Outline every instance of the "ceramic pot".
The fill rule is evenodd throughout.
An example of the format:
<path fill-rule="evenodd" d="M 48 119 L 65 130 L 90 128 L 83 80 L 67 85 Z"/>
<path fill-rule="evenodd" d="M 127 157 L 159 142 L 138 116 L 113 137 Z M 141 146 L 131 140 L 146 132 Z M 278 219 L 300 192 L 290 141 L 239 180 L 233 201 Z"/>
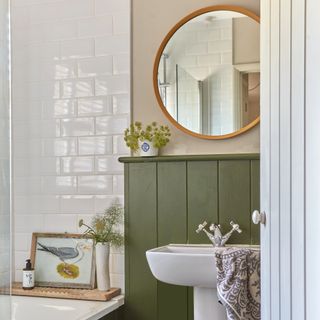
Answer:
<path fill-rule="evenodd" d="M 109 263 L 110 249 L 110 245 L 107 243 L 97 243 L 96 246 L 96 270 L 97 286 L 98 290 L 102 291 L 106 291 L 110 289 L 110 278 Z"/>
<path fill-rule="evenodd" d="M 159 152 L 159 149 L 154 147 L 152 143 L 153 142 L 151 142 L 147 140 L 142 140 L 144 141 L 139 141 L 139 155 L 143 157 L 144 156 L 157 156 Z"/>

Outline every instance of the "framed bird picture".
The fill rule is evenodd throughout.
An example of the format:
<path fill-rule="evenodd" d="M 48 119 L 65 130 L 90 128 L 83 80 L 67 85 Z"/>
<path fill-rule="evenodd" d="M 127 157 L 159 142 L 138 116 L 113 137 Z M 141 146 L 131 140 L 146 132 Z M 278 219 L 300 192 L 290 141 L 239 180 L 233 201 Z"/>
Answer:
<path fill-rule="evenodd" d="M 95 285 L 95 258 L 94 243 L 93 239 L 87 237 L 79 234 L 55 233 L 33 233 L 31 251 L 31 260 L 35 270 L 35 278 L 36 286 L 68 288 L 74 288 L 93 289 Z"/>

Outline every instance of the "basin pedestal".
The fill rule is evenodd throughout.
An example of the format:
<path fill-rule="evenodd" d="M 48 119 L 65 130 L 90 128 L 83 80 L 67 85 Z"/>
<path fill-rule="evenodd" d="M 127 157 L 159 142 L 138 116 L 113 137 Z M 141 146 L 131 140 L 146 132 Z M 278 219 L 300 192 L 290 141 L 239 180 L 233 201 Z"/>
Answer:
<path fill-rule="evenodd" d="M 227 320 L 225 308 L 218 302 L 217 297 L 217 290 L 213 288 L 206 288 L 194 287 L 194 320 Z"/>

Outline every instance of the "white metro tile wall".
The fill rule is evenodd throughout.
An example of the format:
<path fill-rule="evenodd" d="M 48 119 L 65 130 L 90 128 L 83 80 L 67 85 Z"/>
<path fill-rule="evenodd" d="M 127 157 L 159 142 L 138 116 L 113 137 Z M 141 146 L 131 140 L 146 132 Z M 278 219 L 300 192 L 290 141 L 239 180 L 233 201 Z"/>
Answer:
<path fill-rule="evenodd" d="M 89 222 L 95 213 L 102 213 L 116 198 L 123 202 L 123 169 L 116 159 L 120 156 L 129 154 L 124 144 L 122 135 L 129 122 L 130 104 L 130 0 L 12 0 L 13 102 L 14 209 L 15 261 L 15 280 L 21 280 L 21 270 L 29 253 L 32 232 L 79 232 L 78 221 L 82 217 Z M 122 249 L 112 250 L 111 261 L 112 285 L 124 288 L 124 258 Z"/>

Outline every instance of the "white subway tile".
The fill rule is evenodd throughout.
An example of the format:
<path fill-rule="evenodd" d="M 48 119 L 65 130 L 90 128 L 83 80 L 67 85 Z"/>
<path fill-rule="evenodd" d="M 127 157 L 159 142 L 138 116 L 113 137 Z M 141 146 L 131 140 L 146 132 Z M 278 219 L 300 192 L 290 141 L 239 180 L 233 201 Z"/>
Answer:
<path fill-rule="evenodd" d="M 128 54 L 123 54 L 119 55 L 114 55 L 113 58 L 113 74 L 129 74 L 130 70 L 130 58 Z"/>
<path fill-rule="evenodd" d="M 81 136 L 94 135 L 94 122 L 93 118 L 75 118 L 73 119 L 62 119 L 61 122 L 61 132 L 62 136 Z"/>
<path fill-rule="evenodd" d="M 71 39 L 77 37 L 77 25 L 76 21 L 68 21 L 64 22 L 54 23 L 35 25 L 31 25 L 30 27 L 34 28 L 35 35 L 36 41 L 38 37 L 36 29 L 40 31 L 38 31 L 39 34 L 41 30 L 43 30 L 42 35 L 43 38 L 39 39 L 45 42 L 45 41 L 60 40 Z"/>
<path fill-rule="evenodd" d="M 94 159 L 90 157 L 69 157 L 67 158 L 62 158 L 61 161 L 61 169 L 63 174 L 73 174 L 90 173 L 92 174 L 94 170 Z"/>
<path fill-rule="evenodd" d="M 95 3 L 96 15 L 103 14 L 112 14 L 116 12 L 127 11 L 129 11 L 130 5 L 130 1 L 128 0 L 107 0 L 109 1 L 101 0 L 96 0 Z"/>
<path fill-rule="evenodd" d="M 82 37 L 90 37 L 90 36 L 94 37 L 107 35 L 111 35 L 113 30 L 112 25 L 112 15 L 106 15 L 104 16 L 98 16 L 86 19 L 83 19 L 79 20 L 78 24 L 78 28 L 79 36 Z"/>
<path fill-rule="evenodd" d="M 44 60 L 50 61 L 54 60 L 58 60 L 60 57 L 60 45 L 59 41 L 49 41 L 51 42 L 47 42 L 38 44 L 29 44 L 25 47 L 22 49 L 20 49 L 21 54 L 26 58 L 25 62 L 27 63 L 31 60 L 37 60 L 35 61 Z M 15 51 L 13 58 L 15 57 L 17 53 Z"/>
<path fill-rule="evenodd" d="M 59 212 L 59 196 L 35 195 L 29 195 L 27 196 L 14 196 L 15 208 L 15 214 L 22 215 L 31 214 L 29 213 L 36 214 L 55 212 Z"/>
<path fill-rule="evenodd" d="M 82 97 L 86 97 L 93 96 L 94 88 L 94 84 L 92 79 L 88 79 L 84 80 L 73 80 L 63 81 L 62 84 L 62 97 L 65 98 Z"/>
<path fill-rule="evenodd" d="M 42 189 L 44 194 L 58 194 L 56 195 L 63 194 L 74 194 L 76 193 L 77 185 L 77 178 L 74 176 L 43 176 L 42 179 Z"/>
<path fill-rule="evenodd" d="M 113 137 L 113 153 L 119 155 L 123 154 L 128 155 L 130 154 L 130 150 L 126 145 L 125 141 L 124 140 L 124 136 L 122 135 L 116 135 L 114 136 Z"/>
<path fill-rule="evenodd" d="M 203 30 L 198 31 L 197 34 L 197 40 L 201 42 L 216 41 L 221 39 L 221 29 L 219 28 L 215 28 L 217 29 L 214 29 L 203 32 Z"/>
<path fill-rule="evenodd" d="M 128 36 L 129 35 L 113 35 L 115 36 L 111 36 L 97 37 L 95 40 L 95 52 L 97 56 L 104 55 L 113 54 L 130 53 L 130 40 Z"/>
<path fill-rule="evenodd" d="M 62 99 L 60 100 L 47 100 L 43 101 L 42 106 L 42 115 L 43 119 L 54 118 L 72 117 L 76 115 L 76 106 L 75 108 L 76 101 L 71 99 Z"/>
<path fill-rule="evenodd" d="M 231 27 L 226 27 L 221 29 L 221 40 L 230 40 L 228 41 L 232 40 L 232 27 L 230 26 Z"/>
<path fill-rule="evenodd" d="M 64 213 L 75 213 L 73 214 L 85 213 L 92 214 L 94 211 L 94 196 L 82 195 L 78 195 L 74 196 L 64 195 L 66 196 L 61 196 L 61 212 Z"/>
<path fill-rule="evenodd" d="M 101 214 L 108 208 L 116 201 L 122 203 L 121 199 L 116 197 L 112 195 L 96 195 L 95 198 L 95 213 L 100 214 Z"/>
<path fill-rule="evenodd" d="M 78 193 L 81 194 L 112 194 L 112 187 L 113 183 L 111 175 L 97 175 L 95 176 L 79 176 L 78 179 Z"/>
<path fill-rule="evenodd" d="M 43 220 L 43 216 L 41 215 L 35 215 L 31 213 L 27 215 L 17 215 L 14 220 L 14 229 L 16 233 L 26 233 L 39 232 L 43 232 L 44 225 Z"/>
<path fill-rule="evenodd" d="M 62 19 L 70 19 L 87 17 L 95 15 L 94 14 L 94 0 L 69 0 L 67 1 L 62 1 L 60 7 L 60 12 L 59 14 Z"/>
<path fill-rule="evenodd" d="M 30 252 L 26 251 L 19 251 L 15 250 L 14 254 L 14 258 L 15 264 L 17 267 L 24 268 L 26 263 L 26 259 L 29 259 L 30 257 Z"/>
<path fill-rule="evenodd" d="M 122 292 L 124 292 L 125 288 L 124 275 L 120 274 L 113 273 L 110 275 L 111 285 L 113 287 L 117 287 L 121 288 Z"/>
<path fill-rule="evenodd" d="M 42 74 L 43 79 L 59 79 L 74 78 L 76 75 L 76 63 L 73 59 L 68 61 L 62 61 L 56 62 L 58 61 L 47 62 L 43 64 L 42 68 L 43 76 Z"/>
<path fill-rule="evenodd" d="M 19 252 L 16 263 L 16 280 L 21 279 L 21 269 L 24 264 L 25 255 L 29 255 L 31 233 L 35 231 L 62 232 L 83 232 L 78 227 L 78 220 L 85 216 L 89 223 L 94 213 L 102 213 L 117 197 L 123 205 L 123 171 L 122 164 L 118 163 L 117 156 L 129 154 L 129 150 L 125 147 L 122 134 L 129 121 L 130 105 L 130 57 L 130 0 L 12 0 L 12 11 L 13 81 L 14 157 L 14 191 L 16 248 Z M 123 249 L 112 249 L 111 265 L 112 281 L 119 286 L 124 286 Z M 0 133 L 5 130 L 0 121 Z"/>
<path fill-rule="evenodd" d="M 78 115 L 82 116 L 95 115 L 100 115 L 111 114 L 112 112 L 112 97 L 110 96 L 105 97 L 101 96 L 102 97 L 89 98 L 79 99 L 78 102 Z"/>
<path fill-rule="evenodd" d="M 102 157 L 97 157 L 96 160 L 96 169 L 97 173 L 118 173 L 123 171 L 123 164 L 118 161 L 118 156 L 106 156 Z"/>
<path fill-rule="evenodd" d="M 118 194 L 120 195 L 124 194 L 124 176 L 122 175 L 114 175 L 113 178 L 113 192 L 114 194 Z"/>
<path fill-rule="evenodd" d="M 38 196 L 33 200 L 36 201 L 37 201 L 40 213 L 58 213 L 60 210 L 60 197 L 55 195 L 40 195 L 42 196 Z"/>
<path fill-rule="evenodd" d="M 205 66 L 209 67 L 213 65 L 220 65 L 220 60 L 221 62 L 220 55 L 221 54 L 209 54 L 207 55 L 202 55 L 198 56 L 198 65 L 201 66 Z"/>
<path fill-rule="evenodd" d="M 232 41 L 228 40 L 222 40 L 218 41 L 210 42 L 208 44 L 208 52 L 210 53 L 214 53 L 218 52 L 219 53 L 223 51 L 232 51 Z"/>
<path fill-rule="evenodd" d="M 221 64 L 232 64 L 232 52 L 223 52 L 221 55 Z"/>
<path fill-rule="evenodd" d="M 124 255 L 122 254 L 114 254 L 114 253 L 110 255 L 110 272 L 114 274 L 124 274 L 124 266 L 125 264 L 124 259 Z"/>
<path fill-rule="evenodd" d="M 29 175 L 40 175 L 38 174 L 45 175 L 56 175 L 60 174 L 60 162 L 59 158 L 53 157 L 43 157 L 39 156 L 36 158 L 31 159 L 33 160 L 28 159 L 28 167 L 26 168 L 28 171 Z"/>
<path fill-rule="evenodd" d="M 192 55 L 207 54 L 208 52 L 208 44 L 206 43 L 192 43 L 186 50 L 186 54 L 188 55 Z"/>
<path fill-rule="evenodd" d="M 113 95 L 113 100 L 112 98 L 113 104 L 113 113 L 116 114 L 129 114 L 130 112 L 130 99 L 128 94 L 121 94 L 119 95 Z"/>
<path fill-rule="evenodd" d="M 41 179 L 38 177 L 15 177 L 14 191 L 16 195 L 35 195 L 40 193 L 41 191 Z"/>
<path fill-rule="evenodd" d="M 29 18 L 30 14 L 29 16 L 30 7 L 26 6 L 28 7 L 15 7 L 15 8 L 11 10 L 11 20 L 12 26 L 19 27 L 23 27 L 28 24 L 30 20 Z"/>
<path fill-rule="evenodd" d="M 21 268 L 21 266 L 17 266 L 16 264 L 14 274 L 14 280 L 17 282 L 22 282 L 23 278 L 22 266 Z"/>
<path fill-rule="evenodd" d="M 45 156 L 51 157 L 52 156 L 63 156 L 76 155 L 77 153 L 77 143 L 75 138 L 61 138 L 59 139 L 45 139 L 43 142 L 43 146 L 42 155 Z"/>
<path fill-rule="evenodd" d="M 15 250 L 20 251 L 29 251 L 31 246 L 31 240 L 32 236 L 31 233 L 18 233 L 14 234 L 14 242 Z"/>
<path fill-rule="evenodd" d="M 94 39 L 84 38 L 86 39 L 75 39 L 61 42 L 61 56 L 63 59 L 76 58 L 85 58 L 89 57 L 94 56 Z"/>
<path fill-rule="evenodd" d="M 56 214 L 46 214 L 48 215 L 44 215 L 44 231 L 46 232 L 63 233 L 67 232 L 68 233 L 76 233 L 78 229 L 77 227 L 78 223 L 78 220 L 77 215 L 67 214 L 59 214 L 59 218 Z M 57 223 L 57 217 L 58 219 L 59 223 Z"/>
<path fill-rule="evenodd" d="M 120 134 L 124 132 L 124 131 L 128 126 L 128 117 L 129 116 L 126 115 L 122 116 L 113 116 L 97 117 L 96 120 L 96 130 L 97 134 Z"/>
<path fill-rule="evenodd" d="M 46 3 L 40 4 L 40 3 L 36 5 L 32 5 L 23 8 L 28 9 L 29 13 L 29 22 L 33 24 L 38 24 L 36 23 L 55 21 L 59 18 L 60 8 L 60 7 L 59 3 Z"/>
<path fill-rule="evenodd" d="M 96 78 L 95 85 L 96 96 L 97 95 L 101 95 L 120 94 L 125 94 L 129 93 L 130 89 L 130 85 L 129 76 L 127 75 L 118 75 L 116 76 L 110 76 L 100 77 Z"/>
<path fill-rule="evenodd" d="M 78 65 L 78 73 L 79 77 L 87 77 L 105 75 L 112 75 L 113 71 L 113 65 L 112 56 L 106 56 L 104 57 L 98 57 L 86 59 L 79 60 Z"/>
<path fill-rule="evenodd" d="M 47 99 L 52 98 L 50 99 L 55 99 L 59 98 L 60 90 L 59 82 L 57 81 L 48 81 L 44 82 L 33 82 L 28 84 L 26 88 L 28 90 L 23 94 L 25 94 L 24 98 L 35 99 L 39 99 L 39 98 L 43 99 Z"/>
<path fill-rule="evenodd" d="M 116 12 L 113 16 L 113 33 L 116 34 L 125 34 L 129 35 L 130 31 L 130 15 L 128 10 L 127 12 L 117 13 Z"/>
<path fill-rule="evenodd" d="M 91 137 L 79 138 L 79 155 L 97 155 L 108 154 L 112 154 L 112 138 L 111 136 L 107 136 L 105 137 Z"/>

